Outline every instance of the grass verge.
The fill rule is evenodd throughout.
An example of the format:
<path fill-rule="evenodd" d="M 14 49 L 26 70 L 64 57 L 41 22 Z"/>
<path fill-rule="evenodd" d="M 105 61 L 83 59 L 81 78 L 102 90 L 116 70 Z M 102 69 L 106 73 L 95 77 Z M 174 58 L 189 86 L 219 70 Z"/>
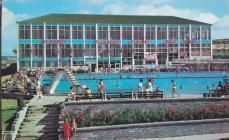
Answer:
<path fill-rule="evenodd" d="M 3 130 L 5 131 L 9 131 L 11 129 L 11 125 L 13 122 L 15 118 L 16 113 L 18 110 L 17 104 L 17 100 L 13 99 L 2 99 L 2 106 L 3 122 Z"/>

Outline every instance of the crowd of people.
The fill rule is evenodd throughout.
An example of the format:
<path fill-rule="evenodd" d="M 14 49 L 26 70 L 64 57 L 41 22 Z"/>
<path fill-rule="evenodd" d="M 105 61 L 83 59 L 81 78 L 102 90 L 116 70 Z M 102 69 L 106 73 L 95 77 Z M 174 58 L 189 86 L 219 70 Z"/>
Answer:
<path fill-rule="evenodd" d="M 19 70 L 18 72 L 10 76 L 12 77 L 9 78 L 2 82 L 2 88 L 8 93 L 14 92 L 18 92 L 24 94 L 31 94 L 33 90 L 36 94 L 40 89 L 41 85 L 41 78 L 43 74 L 43 71 L 35 71 Z"/>

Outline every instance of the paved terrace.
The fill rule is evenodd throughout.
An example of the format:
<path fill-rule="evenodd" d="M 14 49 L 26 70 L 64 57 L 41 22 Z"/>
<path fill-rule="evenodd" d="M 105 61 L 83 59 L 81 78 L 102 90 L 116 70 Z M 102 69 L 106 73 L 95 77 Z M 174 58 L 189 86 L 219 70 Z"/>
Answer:
<path fill-rule="evenodd" d="M 48 139 L 56 139 L 57 130 L 58 120 L 58 111 L 54 108 L 46 107 L 55 105 L 53 106 L 60 105 L 58 104 L 65 101 L 66 96 L 45 96 L 40 99 L 38 99 L 34 102 L 30 104 L 30 105 L 23 123 L 22 124 L 19 131 L 18 135 L 16 139 L 19 140 L 23 140 L 44 139 L 48 137 L 50 138 Z M 202 94 L 182 94 L 180 95 L 176 95 L 174 99 L 185 99 L 190 98 L 188 99 L 195 98 L 202 98 Z M 211 138 L 210 134 L 209 135 L 193 136 L 192 135 L 193 139 L 205 139 L 205 137 L 207 137 Z M 218 137 L 223 139 L 225 135 L 228 136 L 227 134 L 221 134 L 223 135 L 218 134 L 220 135 L 213 135 L 216 137 L 212 137 L 213 138 Z M 186 137 L 175 137 L 171 139 L 177 140 L 186 139 Z M 130 99 L 110 99 L 113 100 L 132 100 Z M 90 100 L 82 100 L 79 102 L 87 102 Z M 172 101 L 171 97 L 165 96 L 166 99 L 171 99 Z M 99 102 L 99 100 L 92 100 L 92 102 Z M 30 127 L 34 128 L 31 130 L 27 128 L 32 128 Z M 160 140 L 166 140 L 166 138 L 164 138 Z M 50 134 L 52 133 L 53 135 Z M 148 140 L 150 139 L 145 139 Z"/>

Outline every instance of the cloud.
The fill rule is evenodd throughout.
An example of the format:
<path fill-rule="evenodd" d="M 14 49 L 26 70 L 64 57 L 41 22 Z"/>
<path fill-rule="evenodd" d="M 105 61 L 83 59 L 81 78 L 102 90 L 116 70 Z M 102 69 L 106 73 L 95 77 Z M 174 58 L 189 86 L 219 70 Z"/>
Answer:
<path fill-rule="evenodd" d="M 212 13 L 205 13 L 198 10 L 188 9 L 189 8 L 183 9 L 177 9 L 166 4 L 164 4 L 160 6 L 156 6 L 152 4 L 151 5 L 145 1 L 148 1 L 146 0 L 144 1 L 147 3 L 141 3 L 143 4 L 133 6 L 126 3 L 121 3 L 123 4 L 118 3 L 110 4 L 105 5 L 102 10 L 101 13 L 116 14 L 121 14 L 140 15 L 164 15 L 177 16 L 185 18 L 187 18 L 204 22 L 209 23 L 214 23 L 218 21 L 218 17 Z M 156 2 L 157 0 L 150 0 Z M 168 2 L 170 1 L 165 1 Z"/>
<path fill-rule="evenodd" d="M 21 20 L 27 18 L 28 18 L 28 16 L 24 14 L 15 14 L 11 11 L 5 7 L 2 8 L 3 15 L 2 19 L 3 23 L 2 22 L 3 26 L 2 31 L 3 37 L 2 35 L 3 40 L 2 45 L 3 46 L 2 49 L 3 55 L 13 55 L 12 50 L 12 49 L 16 47 L 17 43 L 18 31 L 16 21 Z"/>
<path fill-rule="evenodd" d="M 217 27 L 221 29 L 224 28 L 229 28 L 229 23 L 228 25 L 229 21 L 229 15 L 226 15 L 224 16 L 220 19 L 219 19 L 217 23 Z"/>
<path fill-rule="evenodd" d="M 184 18 L 189 19 L 195 20 L 207 23 L 213 24 L 212 29 L 212 37 L 213 39 L 218 38 L 229 38 L 229 15 L 226 15 L 222 17 L 217 17 L 214 13 L 206 12 L 197 9 L 181 8 L 175 8 L 171 6 L 167 3 L 171 2 L 171 0 L 165 1 L 160 1 L 162 2 L 155 0 L 142 0 L 141 3 L 140 3 L 133 5 L 126 2 L 121 2 L 109 4 L 104 5 L 103 9 L 99 12 L 102 14 L 118 14 L 139 15 L 159 15 L 176 16 Z M 152 3 L 148 2 L 151 1 Z M 226 1 L 229 2 L 229 0 Z"/>
<path fill-rule="evenodd" d="M 196 18 L 194 19 L 197 20 L 208 23 L 215 23 L 220 20 L 219 19 L 216 15 L 215 15 L 211 13 L 200 13 L 200 15 Z"/>

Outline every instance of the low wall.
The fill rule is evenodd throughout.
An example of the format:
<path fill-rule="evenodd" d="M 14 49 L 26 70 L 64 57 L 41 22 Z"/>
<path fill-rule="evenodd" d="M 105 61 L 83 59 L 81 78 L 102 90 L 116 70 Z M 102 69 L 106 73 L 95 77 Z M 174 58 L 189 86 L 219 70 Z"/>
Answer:
<path fill-rule="evenodd" d="M 78 111 L 83 111 L 89 107 L 89 106 L 92 107 L 92 111 L 97 112 L 104 110 L 102 111 L 117 111 L 129 108 L 130 109 L 137 109 L 135 108 L 144 109 L 155 109 L 161 107 L 177 107 L 181 106 L 190 107 L 207 104 L 211 102 L 221 103 L 228 102 L 229 102 L 229 98 L 197 98 L 193 99 L 164 99 L 144 100 L 123 100 L 117 101 L 119 100 L 107 101 L 95 101 L 89 102 L 91 101 L 85 102 L 66 102 L 62 104 L 62 111 L 65 112 L 70 112 L 75 111 L 80 112 Z"/>
<path fill-rule="evenodd" d="M 79 128 L 78 131 L 78 135 L 71 138 L 71 140 L 120 140 L 135 139 L 154 138 L 171 137 L 180 136 L 193 135 L 210 134 L 225 133 L 229 133 L 229 117 L 224 119 L 200 120 L 182 121 L 166 122 L 135 124 L 120 125 L 114 126 L 93 127 L 91 128 Z"/>
<path fill-rule="evenodd" d="M 29 100 L 29 103 L 24 106 L 26 107 L 21 108 L 21 110 L 16 113 L 16 117 L 12 125 L 12 130 L 10 131 L 3 132 L 3 135 L 4 139 L 9 140 L 15 140 L 21 124 L 22 123 L 24 119 L 29 105 L 38 99 L 37 98 L 35 95 L 33 98 Z"/>

